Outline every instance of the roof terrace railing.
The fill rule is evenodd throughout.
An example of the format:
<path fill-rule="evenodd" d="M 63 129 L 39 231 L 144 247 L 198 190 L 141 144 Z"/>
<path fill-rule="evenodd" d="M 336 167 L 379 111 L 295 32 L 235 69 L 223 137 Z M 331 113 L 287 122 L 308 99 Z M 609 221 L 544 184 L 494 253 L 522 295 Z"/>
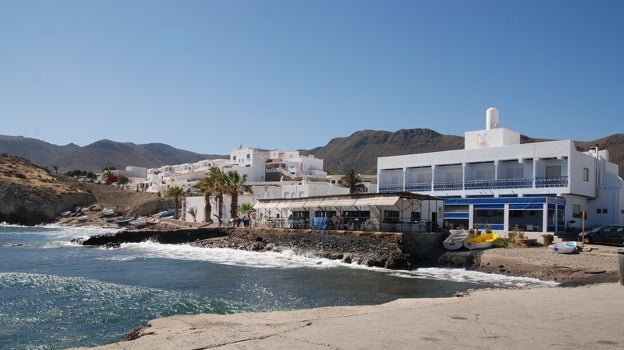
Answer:
<path fill-rule="evenodd" d="M 430 182 L 424 182 L 420 183 L 407 183 L 405 187 L 405 190 L 411 192 L 418 192 L 431 191 L 432 187 L 432 183 Z"/>
<path fill-rule="evenodd" d="M 406 184 L 404 189 L 402 184 L 384 184 L 379 187 L 380 192 L 408 191 L 411 192 L 427 192 L 432 191 L 433 184 L 433 191 L 471 190 L 484 189 L 504 189 L 531 188 L 568 187 L 568 176 L 562 176 L 560 177 L 538 177 L 534 179 L 530 178 L 521 178 L 490 180 L 469 180 L 464 182 L 446 181 L 448 182 L 418 183 L 410 183 Z"/>
<path fill-rule="evenodd" d="M 535 187 L 543 188 L 548 187 L 567 187 L 568 185 L 568 176 L 561 176 L 559 177 L 539 177 L 535 178 Z"/>

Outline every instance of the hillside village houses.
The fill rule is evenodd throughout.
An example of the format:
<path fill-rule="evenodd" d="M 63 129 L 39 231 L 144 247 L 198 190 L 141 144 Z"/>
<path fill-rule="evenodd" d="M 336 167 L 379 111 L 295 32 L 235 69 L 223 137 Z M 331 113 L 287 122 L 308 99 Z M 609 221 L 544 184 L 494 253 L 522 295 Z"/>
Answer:
<path fill-rule="evenodd" d="M 596 148 L 578 152 L 572 140 L 543 142 L 522 144 L 520 134 L 500 127 L 498 109 L 491 108 L 486 111 L 486 130 L 465 132 L 465 149 L 448 151 L 385 157 L 380 157 L 377 162 L 378 188 L 379 192 L 405 191 L 431 195 L 444 199 L 444 217 L 430 217 L 431 221 L 444 221 L 456 227 L 471 228 L 488 228 L 504 235 L 513 229 L 522 229 L 529 238 L 535 238 L 547 232 L 554 233 L 578 230 L 583 223 L 587 227 L 609 224 L 620 224 L 624 222 L 624 194 L 623 181 L 618 175 L 618 166 L 609 161 L 609 151 Z M 588 219 L 582 223 L 583 212 Z"/>
<path fill-rule="evenodd" d="M 247 175 L 246 183 L 252 187 L 252 194 L 240 195 L 238 200 L 239 204 L 248 203 L 252 205 L 260 198 L 266 199 L 279 198 L 294 198 L 343 194 L 349 193 L 349 189 L 342 186 L 334 176 L 330 178 L 323 169 L 323 161 L 303 151 L 263 150 L 241 146 L 230 153 L 230 159 L 223 159 L 203 160 L 199 162 L 176 165 L 170 165 L 146 170 L 146 177 L 139 181 L 134 182 L 138 191 L 156 192 L 163 194 L 170 188 L 178 186 L 188 193 L 183 203 L 183 220 L 203 222 L 210 221 L 205 216 L 204 209 L 206 204 L 204 195 L 193 195 L 194 190 L 193 186 L 203 179 L 211 168 L 216 167 L 224 172 L 237 171 L 241 176 Z M 228 195 L 224 195 L 222 215 L 221 219 L 225 222 L 229 221 L 229 207 L 231 199 Z M 213 197 L 210 202 L 213 211 L 211 219 L 216 221 L 217 204 Z M 185 215 L 192 207 L 197 214 L 193 217 Z M 375 188 L 369 183 L 368 188 Z"/>

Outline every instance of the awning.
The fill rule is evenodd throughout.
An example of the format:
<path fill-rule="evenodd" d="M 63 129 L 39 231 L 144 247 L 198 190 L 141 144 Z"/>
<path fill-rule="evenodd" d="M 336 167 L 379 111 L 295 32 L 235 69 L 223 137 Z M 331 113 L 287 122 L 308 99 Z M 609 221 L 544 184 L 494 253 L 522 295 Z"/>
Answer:
<path fill-rule="evenodd" d="M 357 200 L 356 203 L 357 206 L 391 206 L 396 205 L 400 198 L 397 196 L 383 196 L 379 197 L 362 198 Z"/>
<path fill-rule="evenodd" d="M 267 203 L 263 202 L 258 202 L 260 201 L 256 202 L 253 206 L 254 209 L 263 209 L 265 208 Z"/>
<path fill-rule="evenodd" d="M 261 202 L 257 202 L 254 206 L 255 209 L 290 209 L 329 208 L 352 207 L 379 206 L 398 206 L 401 201 L 409 202 L 404 204 L 414 205 L 419 207 L 420 201 L 416 199 L 408 198 L 404 198 L 400 196 L 372 196 L 363 198 L 339 197 L 332 196 L 328 197 L 312 197 L 304 199 L 295 199 L 281 200 L 277 199 Z"/>
<path fill-rule="evenodd" d="M 290 201 L 288 202 L 289 206 L 289 208 L 301 208 L 305 207 L 307 200 L 297 200 L 293 201 Z"/>
<path fill-rule="evenodd" d="M 340 198 L 342 199 L 337 199 L 333 204 L 334 206 L 339 207 L 354 207 L 356 203 L 357 200 L 356 199 L 348 198 Z"/>
<path fill-rule="evenodd" d="M 258 202 L 253 206 L 255 210 L 256 209 L 275 209 L 280 202 L 281 201 L 271 201 L 267 202 Z"/>

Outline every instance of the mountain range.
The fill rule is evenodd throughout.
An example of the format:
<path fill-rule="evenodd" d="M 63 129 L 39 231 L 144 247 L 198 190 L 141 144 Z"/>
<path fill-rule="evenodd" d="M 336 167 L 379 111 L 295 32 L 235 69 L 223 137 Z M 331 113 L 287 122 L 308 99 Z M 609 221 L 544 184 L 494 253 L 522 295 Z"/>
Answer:
<path fill-rule="evenodd" d="M 0 136 L 0 153 L 23 157 L 38 165 L 51 169 L 57 167 L 60 172 L 78 169 L 97 172 L 108 166 L 113 166 L 120 170 L 128 166 L 136 166 L 149 168 L 193 162 L 205 159 L 229 158 L 229 155 L 201 154 L 178 149 L 162 143 L 136 144 L 129 142 L 118 142 L 104 139 L 83 147 L 73 144 L 62 146 L 54 145 L 40 140 L 18 136 Z M 327 145 L 305 150 L 316 157 L 324 160 L 325 170 L 333 174 L 342 174 L 351 168 L 361 174 L 376 174 L 377 157 L 461 149 L 464 147 L 464 138 L 460 136 L 444 135 L 432 130 L 416 128 L 399 130 L 394 132 L 369 130 L 358 131 L 349 136 L 332 139 Z M 615 134 L 592 141 L 574 141 L 578 150 L 586 150 L 596 147 L 609 150 L 610 161 L 619 165 L 620 176 L 624 178 L 624 134 Z M 543 142 L 549 140 L 532 138 L 522 135 L 521 143 Z"/>

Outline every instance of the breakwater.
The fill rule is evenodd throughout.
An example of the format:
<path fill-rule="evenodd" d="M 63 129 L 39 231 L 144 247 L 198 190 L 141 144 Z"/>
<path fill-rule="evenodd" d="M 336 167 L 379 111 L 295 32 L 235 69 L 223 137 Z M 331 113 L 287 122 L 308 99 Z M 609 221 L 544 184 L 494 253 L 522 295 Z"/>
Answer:
<path fill-rule="evenodd" d="M 116 246 L 122 243 L 137 243 L 147 241 L 152 241 L 164 244 L 182 244 L 204 239 L 226 236 L 227 232 L 220 228 L 202 228 L 198 229 L 186 229 L 164 230 L 124 230 L 112 233 L 96 235 L 90 237 L 86 239 L 74 239 L 79 243 L 88 246 Z"/>
<path fill-rule="evenodd" d="M 400 233 L 345 231 L 336 230 L 321 234 L 316 230 L 299 230 L 267 228 L 246 228 L 210 227 L 208 228 L 161 230 L 126 230 L 104 235 L 93 236 L 80 242 L 84 245 L 102 245 L 114 247 L 122 243 L 136 243 L 146 241 L 153 241 L 165 244 L 188 244 L 199 247 L 218 248 L 227 248 L 261 252 L 266 251 L 292 251 L 299 255 L 312 256 L 342 261 L 346 263 L 355 263 L 371 267 L 406 270 L 411 268 L 426 255 L 426 251 L 435 250 L 440 237 L 429 235 L 419 235 L 418 239 L 411 236 L 408 238 Z"/>

